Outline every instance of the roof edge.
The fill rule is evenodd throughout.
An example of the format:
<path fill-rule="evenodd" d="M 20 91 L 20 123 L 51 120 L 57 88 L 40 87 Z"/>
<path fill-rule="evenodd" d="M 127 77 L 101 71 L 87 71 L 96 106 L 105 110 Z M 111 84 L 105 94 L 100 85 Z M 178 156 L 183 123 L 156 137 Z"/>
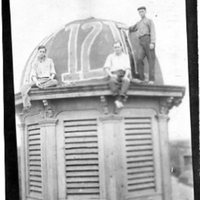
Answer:
<path fill-rule="evenodd" d="M 84 97 L 95 96 L 104 96 L 112 95 L 107 83 L 98 84 L 94 83 L 89 85 L 85 83 L 86 84 L 76 85 L 62 86 L 52 87 L 44 89 L 32 88 L 29 94 L 32 101 L 42 100 L 45 99 L 53 99 L 74 98 Z M 164 85 L 153 85 L 139 84 L 131 83 L 130 87 L 127 94 L 130 96 L 151 97 L 168 97 L 183 98 L 185 94 L 185 87 L 180 86 Z M 15 106 L 22 104 L 22 102 L 21 93 L 17 93 L 16 95 L 15 93 Z"/>

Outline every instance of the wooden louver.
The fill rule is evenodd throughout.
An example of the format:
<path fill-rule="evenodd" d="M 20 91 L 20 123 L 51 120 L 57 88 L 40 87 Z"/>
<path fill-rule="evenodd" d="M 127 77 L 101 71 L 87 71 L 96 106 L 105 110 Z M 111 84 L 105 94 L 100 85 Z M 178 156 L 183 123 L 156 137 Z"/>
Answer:
<path fill-rule="evenodd" d="M 28 190 L 30 195 L 33 196 L 41 196 L 42 194 L 42 176 L 41 157 L 41 139 L 40 128 L 38 124 L 32 124 L 27 126 L 28 134 Z"/>
<path fill-rule="evenodd" d="M 98 148 L 97 122 L 96 119 L 79 119 L 75 120 L 64 120 L 65 146 L 65 158 L 66 180 L 66 193 L 67 197 L 74 196 L 72 197 L 98 198 L 100 194 L 99 177 L 99 171 Z"/>
<path fill-rule="evenodd" d="M 140 192 L 149 191 L 155 191 L 155 171 L 154 166 L 153 151 L 151 123 L 151 118 L 145 117 L 127 117 L 124 119 L 125 123 L 125 128 L 126 152 L 127 174 L 127 187 L 128 193 L 132 192 L 136 192 L 136 193 Z"/>

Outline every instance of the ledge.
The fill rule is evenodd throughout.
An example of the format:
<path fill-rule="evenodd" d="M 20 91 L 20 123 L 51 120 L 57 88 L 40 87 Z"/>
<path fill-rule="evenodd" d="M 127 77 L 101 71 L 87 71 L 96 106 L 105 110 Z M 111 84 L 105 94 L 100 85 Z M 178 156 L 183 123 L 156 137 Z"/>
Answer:
<path fill-rule="evenodd" d="M 53 87 L 44 89 L 32 88 L 29 94 L 31 98 L 32 101 L 40 100 L 45 99 L 58 99 L 69 98 L 84 97 L 93 96 L 112 95 L 111 91 L 109 89 L 107 82 L 101 82 L 97 81 L 95 82 L 83 82 L 78 84 L 62 86 Z M 157 85 L 137 84 L 132 82 L 128 91 L 128 95 L 131 96 L 155 97 L 176 97 L 181 98 L 184 96 L 185 92 L 185 87 L 176 86 L 162 85 Z M 21 95 L 22 94 L 18 93 L 15 96 L 15 104 L 16 106 L 22 103 Z"/>

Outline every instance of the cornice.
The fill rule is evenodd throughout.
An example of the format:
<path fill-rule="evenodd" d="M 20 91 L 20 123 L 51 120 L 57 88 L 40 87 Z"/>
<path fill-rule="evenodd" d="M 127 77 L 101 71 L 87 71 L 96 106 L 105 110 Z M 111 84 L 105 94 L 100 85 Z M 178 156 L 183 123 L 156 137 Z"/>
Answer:
<path fill-rule="evenodd" d="M 89 97 L 93 96 L 95 97 L 112 95 L 107 83 L 90 83 L 89 85 L 87 84 L 64 86 L 53 87 L 44 89 L 32 88 L 29 94 L 31 98 L 32 101 L 40 100 L 47 99 L 45 100 L 56 99 L 74 98 L 81 97 Z M 129 97 L 132 96 L 154 97 L 172 97 L 183 98 L 183 97 L 185 93 L 185 87 L 178 86 L 160 85 L 147 85 L 143 84 L 137 85 L 133 83 L 131 83 L 130 87 L 127 93 Z M 18 93 L 15 96 L 15 104 L 16 106 L 21 104 L 22 102 L 21 95 L 22 94 Z"/>

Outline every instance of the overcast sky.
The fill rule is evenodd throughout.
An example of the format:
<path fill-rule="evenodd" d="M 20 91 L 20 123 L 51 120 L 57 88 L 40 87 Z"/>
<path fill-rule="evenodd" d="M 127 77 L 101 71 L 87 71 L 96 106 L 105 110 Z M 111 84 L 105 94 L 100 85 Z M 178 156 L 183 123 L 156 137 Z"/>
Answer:
<path fill-rule="evenodd" d="M 131 0 L 10 0 L 11 8 L 12 36 L 14 70 L 15 92 L 19 92 L 19 87 L 22 71 L 29 56 L 32 51 L 44 37 L 50 34 L 69 22 L 78 19 L 87 18 L 92 16 L 96 18 L 109 19 L 123 22 L 128 25 L 131 25 L 135 23 L 140 19 L 137 12 L 137 7 L 143 5 L 147 6 L 147 16 L 155 22 L 157 39 L 156 46 L 156 53 L 160 63 L 164 78 L 165 84 L 172 85 L 186 86 L 186 94 L 181 105 L 177 108 L 173 108 L 170 112 L 169 133 L 170 139 L 185 138 L 190 138 L 190 132 L 189 102 L 188 91 L 188 79 L 187 56 L 186 28 L 185 13 L 185 1 L 181 0 Z"/>

